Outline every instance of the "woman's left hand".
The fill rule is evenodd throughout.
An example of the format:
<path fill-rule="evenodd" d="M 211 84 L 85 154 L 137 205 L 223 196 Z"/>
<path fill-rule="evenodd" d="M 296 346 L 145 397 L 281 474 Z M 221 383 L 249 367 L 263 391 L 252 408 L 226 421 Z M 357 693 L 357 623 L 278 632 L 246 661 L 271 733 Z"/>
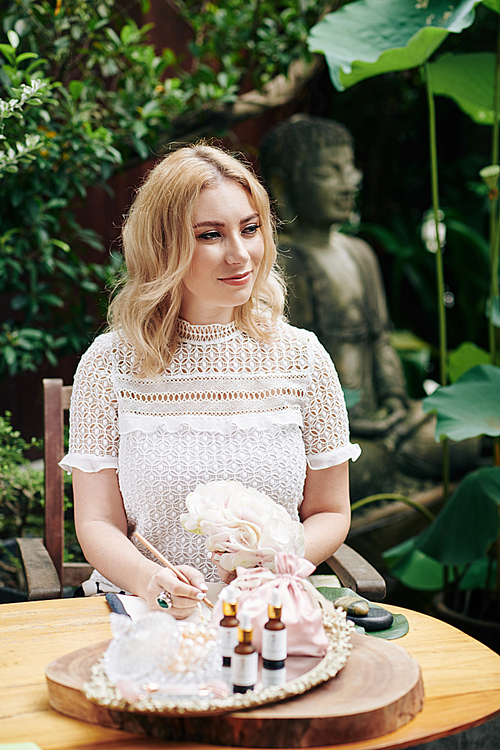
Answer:
<path fill-rule="evenodd" d="M 226 584 L 231 583 L 236 577 L 235 571 L 229 571 L 224 568 L 220 563 L 220 559 L 223 553 L 213 552 L 211 558 L 212 561 L 216 567 L 221 581 Z"/>

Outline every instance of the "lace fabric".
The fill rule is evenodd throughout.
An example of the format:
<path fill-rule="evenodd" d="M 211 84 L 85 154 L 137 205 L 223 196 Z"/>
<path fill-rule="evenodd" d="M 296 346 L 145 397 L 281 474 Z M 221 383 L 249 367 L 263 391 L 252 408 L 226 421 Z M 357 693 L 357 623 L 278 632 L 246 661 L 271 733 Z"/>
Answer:
<path fill-rule="evenodd" d="M 138 378 L 134 369 L 137 358 L 132 347 L 114 332 L 98 337 L 82 359 L 76 374 L 72 396 L 69 452 L 60 465 L 69 471 L 73 467 L 89 472 L 116 467 L 128 522 L 175 564 L 189 564 L 201 570 L 208 580 L 218 580 L 214 567 L 209 561 L 201 538 L 184 531 L 178 518 L 185 510 L 185 496 L 199 484 L 234 479 L 263 492 L 284 506 L 293 518 L 298 519 L 307 465 L 316 470 L 359 456 L 359 447 L 350 444 L 347 417 L 342 391 L 331 360 L 313 334 L 281 323 L 271 343 L 254 340 L 231 325 L 194 326 L 179 320 L 180 344 L 167 370 L 157 379 Z"/>

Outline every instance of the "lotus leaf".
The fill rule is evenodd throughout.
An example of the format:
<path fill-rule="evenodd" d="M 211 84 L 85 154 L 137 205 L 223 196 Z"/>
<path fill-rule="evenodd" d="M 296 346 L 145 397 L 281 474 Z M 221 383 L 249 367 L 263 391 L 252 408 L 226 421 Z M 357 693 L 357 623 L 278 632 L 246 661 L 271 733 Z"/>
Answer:
<path fill-rule="evenodd" d="M 465 54 L 455 55 L 450 53 L 439 57 L 436 61 L 429 63 L 427 70 L 432 91 L 437 95 L 442 95 L 452 98 L 462 110 L 476 123 L 488 125 L 492 125 L 494 121 L 494 111 L 493 107 L 494 89 L 495 54 L 487 52 L 475 52 Z"/>
<path fill-rule="evenodd" d="M 437 591 L 442 589 L 444 584 L 444 576 L 443 565 L 422 552 L 417 546 L 417 538 L 412 538 L 386 551 L 382 555 L 393 575 L 406 586 L 413 589 L 425 591 Z"/>
<path fill-rule="evenodd" d="M 457 349 L 450 353 L 448 363 L 448 371 L 451 383 L 454 383 L 469 370 L 478 365 L 485 364 L 489 364 L 491 360 L 490 354 L 485 350 L 472 343 L 467 341 L 462 343 Z"/>
<path fill-rule="evenodd" d="M 437 412 L 436 437 L 437 442 L 445 436 L 457 441 L 482 435 L 496 436 L 500 435 L 500 368 L 490 365 L 479 365 L 469 370 L 453 385 L 438 388 L 434 393 L 423 400 L 423 408 L 426 413 Z"/>
<path fill-rule="evenodd" d="M 359 0 L 348 4 L 329 14 L 311 29 L 308 44 L 311 51 L 325 53 L 333 85 L 339 90 L 343 90 L 364 79 L 394 70 L 405 70 L 424 64 L 451 32 L 458 33 L 472 24 L 475 16 L 474 9 L 479 0 L 462 0 L 454 6 L 445 0 Z"/>
<path fill-rule="evenodd" d="M 425 554 L 444 564 L 459 566 L 485 557 L 489 547 L 498 536 L 499 524 L 500 488 L 500 467 L 484 467 L 467 475 L 452 495 L 436 519 L 416 540 L 416 547 Z"/>

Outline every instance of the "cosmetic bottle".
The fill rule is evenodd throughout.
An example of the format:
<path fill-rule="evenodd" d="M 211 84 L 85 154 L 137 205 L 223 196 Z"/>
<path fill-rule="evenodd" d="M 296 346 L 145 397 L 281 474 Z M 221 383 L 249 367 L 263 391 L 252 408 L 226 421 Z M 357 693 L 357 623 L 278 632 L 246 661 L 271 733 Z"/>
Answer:
<path fill-rule="evenodd" d="M 237 610 L 237 589 L 232 586 L 227 586 L 221 594 L 223 602 L 223 617 L 219 624 L 218 633 L 221 644 L 221 650 L 223 663 L 222 672 L 222 678 L 231 686 L 231 661 L 234 650 L 238 643 L 238 620 L 236 616 Z"/>
<path fill-rule="evenodd" d="M 253 690 L 257 681 L 258 671 L 258 654 L 252 644 L 253 631 L 251 618 L 248 612 L 242 611 L 239 614 L 238 637 L 238 643 L 234 650 L 231 661 L 231 679 L 233 687 L 233 693 L 245 693 L 250 690 Z"/>
<path fill-rule="evenodd" d="M 282 685 L 286 682 L 286 668 L 285 663 L 287 656 L 287 636 L 286 627 L 281 620 L 281 597 L 278 587 L 272 590 L 271 601 L 268 607 L 268 621 L 264 626 L 262 634 L 262 658 L 263 662 L 262 679 L 262 683 L 263 687 Z"/>

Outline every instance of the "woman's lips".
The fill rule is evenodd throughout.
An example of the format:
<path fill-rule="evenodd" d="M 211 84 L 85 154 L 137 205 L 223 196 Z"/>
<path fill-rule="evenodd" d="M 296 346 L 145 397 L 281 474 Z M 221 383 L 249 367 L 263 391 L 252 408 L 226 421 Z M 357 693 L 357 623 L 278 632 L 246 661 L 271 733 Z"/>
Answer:
<path fill-rule="evenodd" d="M 233 286 L 245 285 L 249 280 L 253 271 L 248 271 L 242 274 L 237 274 L 233 276 L 224 278 L 220 278 L 219 280 L 226 284 Z"/>

